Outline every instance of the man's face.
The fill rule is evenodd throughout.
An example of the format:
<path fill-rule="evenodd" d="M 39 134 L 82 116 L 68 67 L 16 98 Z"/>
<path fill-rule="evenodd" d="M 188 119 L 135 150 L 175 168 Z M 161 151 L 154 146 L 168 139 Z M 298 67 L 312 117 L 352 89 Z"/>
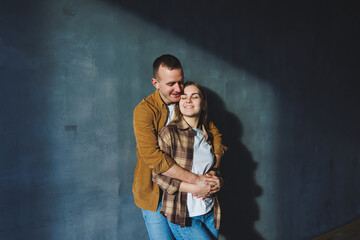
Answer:
<path fill-rule="evenodd" d="M 158 89 L 161 97 L 165 103 L 166 105 L 179 102 L 181 94 L 182 94 L 183 90 L 184 82 L 183 78 L 182 69 L 172 69 L 172 70 L 164 66 L 160 66 L 158 71 L 157 78 L 153 78 L 152 81 L 153 85 Z"/>

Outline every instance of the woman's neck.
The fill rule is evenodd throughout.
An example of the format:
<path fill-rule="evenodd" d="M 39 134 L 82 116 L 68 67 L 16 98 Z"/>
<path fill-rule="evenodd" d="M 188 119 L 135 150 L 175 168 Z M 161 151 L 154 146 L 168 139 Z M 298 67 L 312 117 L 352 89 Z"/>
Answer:
<path fill-rule="evenodd" d="M 197 128 L 198 126 L 199 121 L 199 117 L 189 117 L 183 116 L 184 120 L 193 128 Z"/>

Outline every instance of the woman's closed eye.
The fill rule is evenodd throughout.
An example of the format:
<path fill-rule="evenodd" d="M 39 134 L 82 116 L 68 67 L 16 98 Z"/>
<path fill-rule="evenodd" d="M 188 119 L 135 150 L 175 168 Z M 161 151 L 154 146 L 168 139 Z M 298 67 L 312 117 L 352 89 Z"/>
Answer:
<path fill-rule="evenodd" d="M 193 94 L 189 97 L 186 95 L 181 95 L 181 100 L 188 100 L 190 98 L 191 101 L 200 99 L 200 98 L 199 94 Z"/>

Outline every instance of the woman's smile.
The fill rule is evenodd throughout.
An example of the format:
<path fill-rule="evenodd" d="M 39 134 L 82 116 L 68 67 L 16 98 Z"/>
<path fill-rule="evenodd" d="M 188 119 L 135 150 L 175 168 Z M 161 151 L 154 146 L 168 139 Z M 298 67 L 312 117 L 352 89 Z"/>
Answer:
<path fill-rule="evenodd" d="M 200 91 L 197 87 L 193 85 L 188 85 L 184 90 L 184 94 L 182 95 L 181 96 L 179 104 L 181 113 L 186 117 L 199 117 L 201 112 L 202 101 L 200 95 Z"/>

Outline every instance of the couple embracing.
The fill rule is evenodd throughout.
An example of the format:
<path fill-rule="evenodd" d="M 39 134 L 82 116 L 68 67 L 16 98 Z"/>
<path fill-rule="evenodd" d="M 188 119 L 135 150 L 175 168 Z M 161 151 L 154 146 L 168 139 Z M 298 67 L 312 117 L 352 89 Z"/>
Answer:
<path fill-rule="evenodd" d="M 194 82 L 184 83 L 183 69 L 179 60 L 174 56 L 166 54 L 159 57 L 153 62 L 153 74 L 152 83 L 157 91 L 145 98 L 135 107 L 133 124 L 136 141 L 137 163 L 134 174 L 133 191 L 135 204 L 141 208 L 150 239 L 156 240 L 181 239 L 217 239 L 220 225 L 220 208 L 216 194 L 221 189 L 222 181 L 219 172 L 220 160 L 227 148 L 221 143 L 221 135 L 216 127 L 207 117 L 207 101 L 205 93 L 201 86 Z"/>

